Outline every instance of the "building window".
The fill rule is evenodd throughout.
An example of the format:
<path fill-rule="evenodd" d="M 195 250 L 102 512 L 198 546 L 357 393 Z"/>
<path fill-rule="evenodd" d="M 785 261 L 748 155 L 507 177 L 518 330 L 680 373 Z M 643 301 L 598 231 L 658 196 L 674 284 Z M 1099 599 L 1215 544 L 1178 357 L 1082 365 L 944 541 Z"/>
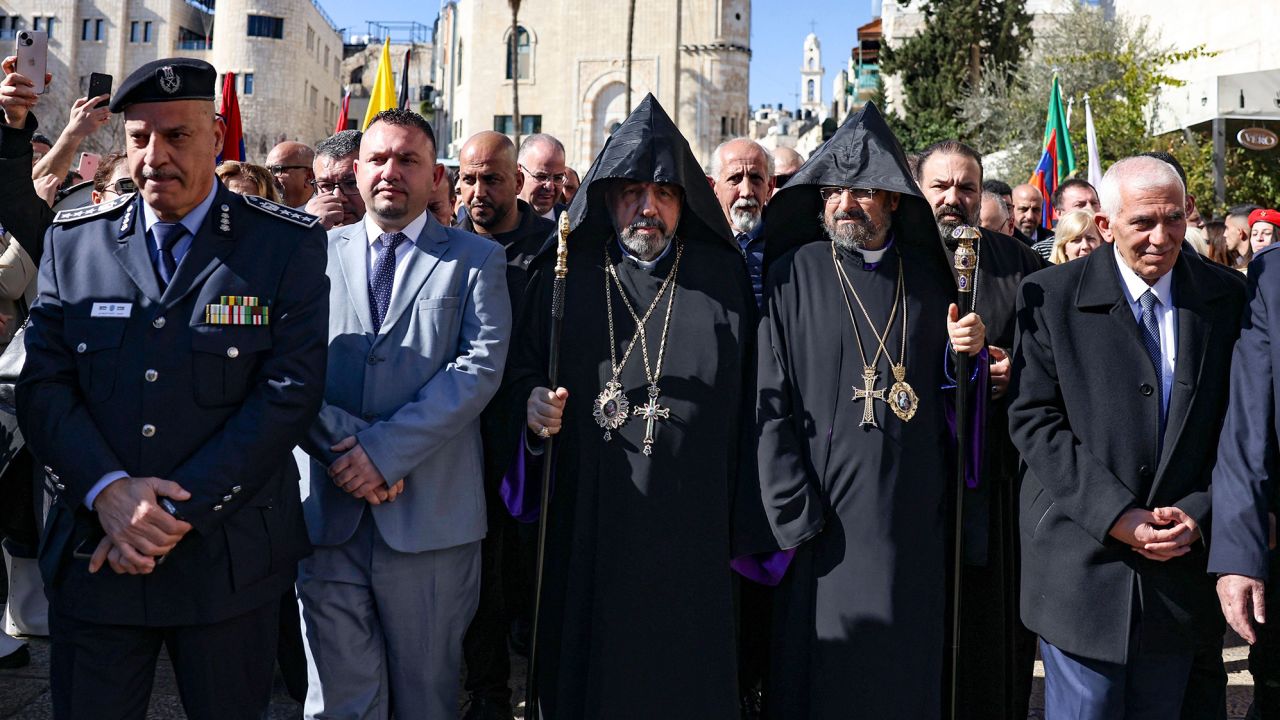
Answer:
<path fill-rule="evenodd" d="M 262 37 L 278 39 L 283 39 L 283 18 L 255 15 L 248 15 L 247 35 L 251 37 Z"/>
<path fill-rule="evenodd" d="M 83 19 L 82 22 L 82 27 L 81 40 L 86 41 L 90 39 L 90 33 L 91 19 Z"/>
<path fill-rule="evenodd" d="M 99 41 L 103 40 L 104 20 L 99 18 L 94 21 L 94 40 Z"/>
<path fill-rule="evenodd" d="M 459 40 L 455 58 L 456 72 L 456 84 L 461 85 L 463 82 L 463 44 L 461 40 Z"/>
<path fill-rule="evenodd" d="M 152 21 L 145 21 L 143 29 L 143 43 L 150 43 L 151 41 Z"/>
<path fill-rule="evenodd" d="M 513 60 L 513 51 L 510 34 L 507 35 L 506 50 L 507 61 L 506 66 L 506 79 L 513 79 L 513 69 L 518 69 L 518 76 L 521 80 L 530 78 L 532 51 L 530 34 L 525 28 L 517 26 L 515 49 L 515 56 Z"/>
<path fill-rule="evenodd" d="M 327 74 L 329 69 L 330 55 L 329 48 L 326 44 L 323 51 L 323 59 L 324 67 Z"/>
<path fill-rule="evenodd" d="M 242 73 L 242 95 L 252 95 L 254 91 L 254 73 Z"/>
<path fill-rule="evenodd" d="M 36 16 L 33 19 L 33 30 L 38 31 L 42 30 L 46 32 L 49 39 L 53 39 L 54 35 L 53 31 L 55 18 L 51 16 L 46 17 Z M 0 16 L 0 29 L 3 29 L 3 24 L 4 18 Z M 14 16 L 15 26 L 15 30 L 18 18 Z"/>
<path fill-rule="evenodd" d="M 529 135 L 541 132 L 541 115 L 521 115 L 521 135 Z M 514 126 L 511 115 L 495 115 L 493 125 L 494 131 L 510 135 L 514 135 Z"/>
<path fill-rule="evenodd" d="M 307 28 L 306 43 L 306 49 L 310 52 L 313 48 L 315 39 L 315 35 L 314 31 L 312 27 L 308 26 Z"/>
<path fill-rule="evenodd" d="M 811 102 L 816 100 L 817 96 L 816 89 L 816 80 L 810 79 L 807 83 L 807 100 Z"/>
<path fill-rule="evenodd" d="M 362 85 L 363 83 L 364 65 L 353 68 L 350 74 L 350 84 L 355 85 Z"/>
<path fill-rule="evenodd" d="M 211 38 L 188 28 L 180 26 L 178 32 L 178 49 L 183 50 L 202 50 L 211 49 Z"/>
<path fill-rule="evenodd" d="M 318 101 L 318 88 L 314 87 L 310 87 L 310 91 L 309 104 L 312 110 L 317 109 Z"/>
<path fill-rule="evenodd" d="M 139 40 L 139 21 L 130 21 L 130 32 L 129 43 L 137 43 Z"/>

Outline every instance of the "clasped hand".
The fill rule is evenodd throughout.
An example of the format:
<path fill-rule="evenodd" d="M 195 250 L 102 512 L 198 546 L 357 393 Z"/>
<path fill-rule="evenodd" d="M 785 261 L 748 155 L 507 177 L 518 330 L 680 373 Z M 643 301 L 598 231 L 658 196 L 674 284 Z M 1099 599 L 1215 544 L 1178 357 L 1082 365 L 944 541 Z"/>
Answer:
<path fill-rule="evenodd" d="M 1190 553 L 1190 545 L 1202 536 L 1195 520 L 1180 509 L 1175 507 L 1150 509 L 1131 508 L 1122 514 L 1110 531 L 1112 537 L 1132 547 L 1134 551 L 1151 560 L 1163 562 Z"/>
<path fill-rule="evenodd" d="M 373 505 L 394 501 L 404 490 L 404 479 L 389 484 L 361 446 L 355 436 L 350 436 L 329 448 L 336 453 L 344 453 L 329 467 L 329 474 L 335 485 L 356 498 L 362 499 Z"/>
<path fill-rule="evenodd" d="M 191 528 L 190 524 L 176 518 L 159 505 L 159 496 L 181 501 L 190 499 L 190 493 L 174 482 L 154 477 L 133 478 L 129 477 L 112 482 L 102 489 L 94 501 L 93 508 L 106 534 L 91 556 L 89 570 L 94 574 L 106 563 L 118 574 L 148 574 L 154 571 L 159 559 L 172 550 Z"/>

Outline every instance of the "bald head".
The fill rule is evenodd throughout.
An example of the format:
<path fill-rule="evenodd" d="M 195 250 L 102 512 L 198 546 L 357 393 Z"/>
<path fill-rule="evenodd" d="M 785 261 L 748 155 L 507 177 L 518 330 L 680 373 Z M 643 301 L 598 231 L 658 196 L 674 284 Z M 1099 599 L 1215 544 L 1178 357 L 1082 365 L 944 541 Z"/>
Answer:
<path fill-rule="evenodd" d="M 286 141 L 278 144 L 268 154 L 266 164 L 274 178 L 285 204 L 291 207 L 300 207 L 311 197 L 313 189 L 309 183 L 314 177 L 313 167 L 314 153 L 311 147 L 299 142 Z"/>
<path fill-rule="evenodd" d="M 778 147 L 773 151 L 773 155 L 775 163 L 775 172 L 779 175 L 790 175 L 795 173 L 804 164 L 804 159 L 798 152 L 791 148 L 787 147 Z"/>
<path fill-rule="evenodd" d="M 1043 206 L 1044 198 L 1039 189 L 1029 184 L 1020 184 L 1012 190 L 1014 226 L 1029 238 L 1034 238 L 1037 230 L 1042 224 Z"/>
<path fill-rule="evenodd" d="M 459 156 L 459 195 L 477 232 L 488 235 L 507 232 L 516 228 L 521 223 L 516 200 L 523 183 L 522 174 L 518 171 L 516 148 L 506 135 L 490 131 L 484 131 L 470 137 L 463 146 Z"/>
<path fill-rule="evenodd" d="M 566 156 L 563 144 L 553 136 L 543 133 L 536 133 L 528 136 L 521 144 L 518 157 L 519 167 L 524 177 L 520 193 L 520 197 L 530 204 L 541 215 L 548 215 L 560 199 L 561 189 L 565 181 L 566 165 Z"/>

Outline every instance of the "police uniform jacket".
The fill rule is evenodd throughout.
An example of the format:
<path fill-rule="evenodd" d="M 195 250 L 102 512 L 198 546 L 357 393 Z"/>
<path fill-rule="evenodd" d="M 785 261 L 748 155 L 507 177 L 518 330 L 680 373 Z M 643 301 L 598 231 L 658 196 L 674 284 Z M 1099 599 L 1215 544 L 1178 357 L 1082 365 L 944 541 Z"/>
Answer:
<path fill-rule="evenodd" d="M 46 236 L 37 296 L 26 337 L 28 357 L 17 388 L 18 418 L 28 442 L 49 472 L 56 497 L 41 540 L 40 561 L 50 599 L 65 614 L 90 622 L 160 626 L 216 622 L 276 601 L 293 580 L 297 561 L 309 551 L 298 494 L 297 471 L 290 452 L 318 411 L 324 385 L 328 317 L 325 236 L 313 217 L 217 186 L 211 208 L 167 288 L 163 292 L 150 256 L 141 200 L 132 194 L 112 203 L 58 214 Z M 91 575 L 74 550 L 81 545 L 91 552 L 97 518 L 84 504 L 86 494 L 105 474 L 122 470 L 133 476 L 155 476 L 177 482 L 193 495 L 175 504 L 178 516 L 194 527 L 149 576 L 116 575 L 108 566 Z M 265 324 L 217 324 L 213 312 L 228 295 L 269 309 Z"/>

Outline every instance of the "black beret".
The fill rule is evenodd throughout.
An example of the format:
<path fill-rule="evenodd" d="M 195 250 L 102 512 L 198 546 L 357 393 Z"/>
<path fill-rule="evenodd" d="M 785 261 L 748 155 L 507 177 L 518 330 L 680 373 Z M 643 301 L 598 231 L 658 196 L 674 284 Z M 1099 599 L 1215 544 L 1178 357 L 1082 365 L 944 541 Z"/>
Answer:
<path fill-rule="evenodd" d="M 183 100 L 214 100 L 217 73 L 214 67 L 205 61 L 191 58 L 170 58 L 152 61 L 142 66 L 129 75 L 117 90 L 109 105 L 110 112 L 117 113 L 134 104 Z"/>

